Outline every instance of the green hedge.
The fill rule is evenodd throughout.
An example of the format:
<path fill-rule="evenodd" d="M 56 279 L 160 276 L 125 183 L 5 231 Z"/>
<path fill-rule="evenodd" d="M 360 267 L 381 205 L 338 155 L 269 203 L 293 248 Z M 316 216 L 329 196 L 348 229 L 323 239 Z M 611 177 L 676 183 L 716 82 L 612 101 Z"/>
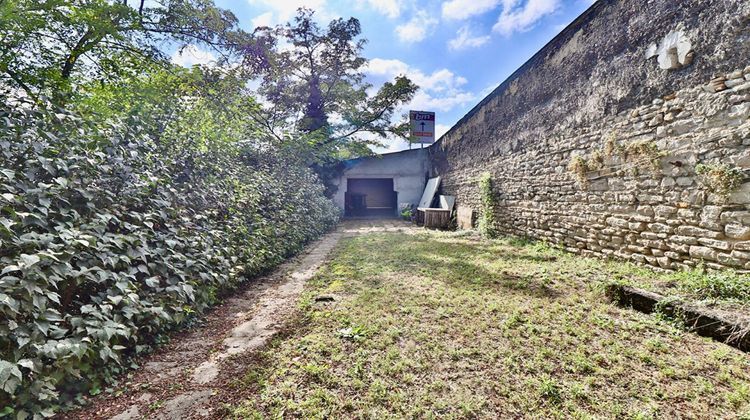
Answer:
<path fill-rule="evenodd" d="M 102 389 L 115 375 L 128 368 L 134 355 L 150 350 L 170 330 L 182 326 L 249 276 L 263 273 L 336 224 L 339 213 L 325 196 L 317 177 L 300 162 L 277 151 L 240 142 L 219 147 L 196 147 L 194 142 L 164 141 L 142 134 L 132 122 L 92 126 L 73 115 L 26 110 L 21 106 L 0 113 L 0 414 L 29 415 L 49 415 L 82 393 Z"/>

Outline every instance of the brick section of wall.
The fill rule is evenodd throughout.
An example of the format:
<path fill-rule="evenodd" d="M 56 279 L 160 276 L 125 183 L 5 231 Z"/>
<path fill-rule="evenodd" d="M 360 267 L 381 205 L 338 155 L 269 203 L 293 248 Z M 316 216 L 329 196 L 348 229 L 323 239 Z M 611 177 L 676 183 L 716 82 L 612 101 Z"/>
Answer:
<path fill-rule="evenodd" d="M 548 45 L 456 125 L 431 150 L 434 173 L 443 176 L 443 193 L 457 196 L 457 205 L 479 209 L 477 179 L 482 172 L 491 172 L 499 204 L 496 210 L 501 232 L 550 240 L 573 252 L 599 256 L 612 256 L 665 269 L 687 268 L 703 262 L 710 267 L 750 270 L 750 183 L 745 171 L 744 183 L 727 198 L 710 192 L 696 170 L 698 163 L 718 163 L 748 171 L 750 165 L 750 3 L 730 1 L 653 2 L 645 0 L 601 1 Z M 661 70 L 655 59 L 646 59 L 648 47 L 674 30 L 682 30 L 694 45 L 695 60 L 683 69 Z M 622 152 L 604 153 L 611 138 L 622 149 L 634 144 L 653 145 L 666 155 L 659 159 L 657 168 Z M 586 172 L 587 186 L 580 186 L 568 167 L 573 156 L 592 157 L 598 149 L 603 156 L 601 169 Z"/>

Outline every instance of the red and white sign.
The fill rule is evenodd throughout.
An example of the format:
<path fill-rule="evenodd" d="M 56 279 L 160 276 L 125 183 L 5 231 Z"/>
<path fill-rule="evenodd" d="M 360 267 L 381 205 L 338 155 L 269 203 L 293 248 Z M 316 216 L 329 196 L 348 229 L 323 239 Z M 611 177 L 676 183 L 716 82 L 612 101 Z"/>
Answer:
<path fill-rule="evenodd" d="M 410 139 L 411 143 L 432 144 L 435 140 L 435 112 L 413 111 L 409 111 L 410 121 Z"/>

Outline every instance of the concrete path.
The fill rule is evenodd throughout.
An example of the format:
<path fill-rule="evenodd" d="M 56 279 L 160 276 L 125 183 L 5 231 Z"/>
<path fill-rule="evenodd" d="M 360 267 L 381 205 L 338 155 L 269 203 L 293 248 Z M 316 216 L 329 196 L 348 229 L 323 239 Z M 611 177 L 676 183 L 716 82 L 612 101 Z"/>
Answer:
<path fill-rule="evenodd" d="M 243 356 L 251 357 L 254 350 L 264 346 L 273 335 L 279 332 L 293 315 L 297 302 L 306 282 L 313 277 L 342 237 L 380 231 L 402 231 L 415 230 L 409 224 L 396 220 L 361 220 L 343 222 L 336 231 L 309 245 L 301 255 L 284 263 L 268 275 L 253 280 L 239 293 L 211 311 L 201 326 L 175 335 L 166 347 L 146 358 L 142 366 L 123 385 L 124 391 L 118 396 L 98 398 L 89 406 L 76 412 L 66 413 L 65 418 L 130 420 L 145 418 L 167 419 L 210 418 L 220 417 L 221 399 L 229 384 L 244 372 Z"/>

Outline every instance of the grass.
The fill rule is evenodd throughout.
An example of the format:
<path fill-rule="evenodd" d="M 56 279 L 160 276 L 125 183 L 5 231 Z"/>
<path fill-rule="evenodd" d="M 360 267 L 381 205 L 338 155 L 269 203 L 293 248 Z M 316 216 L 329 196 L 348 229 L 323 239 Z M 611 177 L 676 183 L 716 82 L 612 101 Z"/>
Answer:
<path fill-rule="evenodd" d="M 692 270 L 682 271 L 671 273 L 657 274 L 648 269 L 630 264 L 614 262 L 607 264 L 613 275 L 612 282 L 634 286 L 658 293 L 671 298 L 683 300 L 746 314 L 750 313 L 750 276 L 730 270 L 721 271 L 707 270 L 700 265 Z"/>
<path fill-rule="evenodd" d="M 342 240 L 330 262 L 308 283 L 297 320 L 272 343 L 234 386 L 247 399 L 227 409 L 234 418 L 518 418 L 742 418 L 750 415 L 750 356 L 727 346 L 682 331 L 657 318 L 614 306 L 605 299 L 602 285 L 614 278 L 642 281 L 653 274 L 631 266 L 568 255 L 544 245 L 515 240 L 477 241 L 461 235 L 426 233 L 372 233 Z M 335 303 L 315 302 L 316 295 L 334 295 Z"/>
<path fill-rule="evenodd" d="M 694 299 L 734 302 L 744 305 L 750 304 L 750 278 L 746 275 L 741 275 L 731 271 L 714 271 L 708 272 L 700 267 L 693 270 L 676 273 L 667 277 L 667 281 L 656 286 L 669 293 L 677 293 L 684 294 Z"/>

